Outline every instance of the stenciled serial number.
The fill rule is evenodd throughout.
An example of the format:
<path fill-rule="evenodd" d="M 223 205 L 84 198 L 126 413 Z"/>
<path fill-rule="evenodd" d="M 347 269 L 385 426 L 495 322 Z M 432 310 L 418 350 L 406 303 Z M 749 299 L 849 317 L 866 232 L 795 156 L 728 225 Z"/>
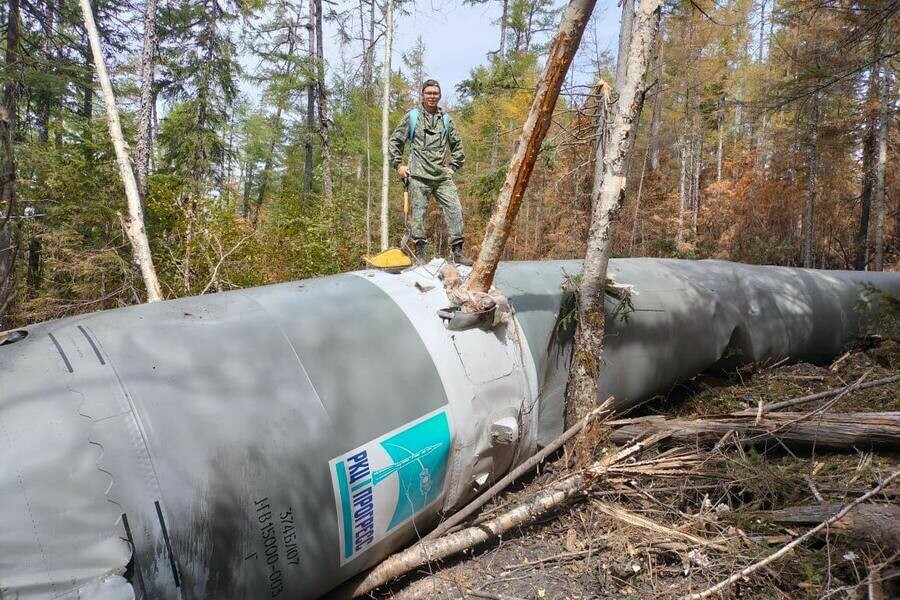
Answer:
<path fill-rule="evenodd" d="M 281 568 L 281 548 L 283 548 L 285 561 L 288 566 L 298 566 L 300 558 L 295 522 L 292 508 L 288 507 L 286 511 L 276 512 L 272 508 L 267 496 L 254 501 L 256 518 L 259 528 L 262 544 L 262 555 L 257 551 L 244 558 L 263 560 L 266 566 L 269 596 L 274 599 L 285 592 L 284 574 Z"/>

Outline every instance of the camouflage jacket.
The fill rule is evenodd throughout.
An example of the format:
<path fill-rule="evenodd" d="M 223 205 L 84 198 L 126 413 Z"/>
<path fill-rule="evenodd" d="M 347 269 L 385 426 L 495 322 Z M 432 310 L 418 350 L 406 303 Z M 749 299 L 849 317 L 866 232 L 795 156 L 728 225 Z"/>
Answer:
<path fill-rule="evenodd" d="M 411 175 L 421 179 L 439 180 L 451 177 L 444 168 L 448 147 L 450 154 L 449 167 L 455 172 L 463 166 L 465 159 L 462 143 L 452 119 L 448 119 L 449 127 L 447 131 L 444 130 L 444 111 L 439 107 L 435 114 L 429 114 L 424 107 L 418 106 L 419 114 L 413 138 L 410 144 L 410 157 L 409 164 Z M 409 141 L 410 114 L 406 113 L 389 139 L 389 157 L 391 165 L 396 169 L 402 162 L 404 149 Z"/>

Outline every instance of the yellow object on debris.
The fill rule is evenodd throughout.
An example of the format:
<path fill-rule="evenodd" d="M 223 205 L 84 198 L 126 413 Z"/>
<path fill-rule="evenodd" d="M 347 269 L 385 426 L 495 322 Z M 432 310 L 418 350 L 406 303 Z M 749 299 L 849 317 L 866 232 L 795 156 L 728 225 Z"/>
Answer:
<path fill-rule="evenodd" d="M 412 259 L 399 248 L 390 248 L 374 256 L 363 256 L 366 263 L 372 267 L 389 271 L 402 269 L 412 265 Z"/>

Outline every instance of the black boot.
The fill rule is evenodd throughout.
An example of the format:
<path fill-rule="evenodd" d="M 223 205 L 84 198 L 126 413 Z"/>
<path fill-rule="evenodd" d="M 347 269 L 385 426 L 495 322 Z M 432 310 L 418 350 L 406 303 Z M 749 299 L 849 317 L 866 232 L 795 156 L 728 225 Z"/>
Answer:
<path fill-rule="evenodd" d="M 464 256 L 462 248 L 463 244 L 462 240 L 452 245 L 452 259 L 455 264 L 465 266 L 472 266 L 473 262 Z"/>
<path fill-rule="evenodd" d="M 416 260 L 420 263 L 426 262 L 426 256 L 425 252 L 426 240 L 415 240 L 415 251 L 414 255 Z"/>

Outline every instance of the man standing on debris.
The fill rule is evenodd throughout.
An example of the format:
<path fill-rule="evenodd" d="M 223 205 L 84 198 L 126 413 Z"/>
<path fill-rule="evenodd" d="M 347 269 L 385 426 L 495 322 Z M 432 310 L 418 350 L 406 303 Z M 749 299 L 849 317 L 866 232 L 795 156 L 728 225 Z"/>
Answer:
<path fill-rule="evenodd" d="M 412 237 L 415 243 L 415 256 L 420 261 L 424 261 L 426 244 L 425 217 L 429 195 L 433 195 L 441 206 L 448 231 L 453 261 L 458 264 L 471 266 L 472 262 L 464 256 L 462 249 L 464 241 L 462 208 L 452 175 L 464 165 L 465 157 L 461 140 L 451 118 L 438 104 L 441 98 L 441 87 L 435 79 L 428 79 L 423 83 L 421 106 L 408 112 L 392 133 L 389 144 L 389 160 L 401 178 L 408 181 L 412 210 Z M 409 165 L 402 164 L 404 146 L 409 142 Z M 445 165 L 448 146 L 450 153 L 449 166 Z"/>

